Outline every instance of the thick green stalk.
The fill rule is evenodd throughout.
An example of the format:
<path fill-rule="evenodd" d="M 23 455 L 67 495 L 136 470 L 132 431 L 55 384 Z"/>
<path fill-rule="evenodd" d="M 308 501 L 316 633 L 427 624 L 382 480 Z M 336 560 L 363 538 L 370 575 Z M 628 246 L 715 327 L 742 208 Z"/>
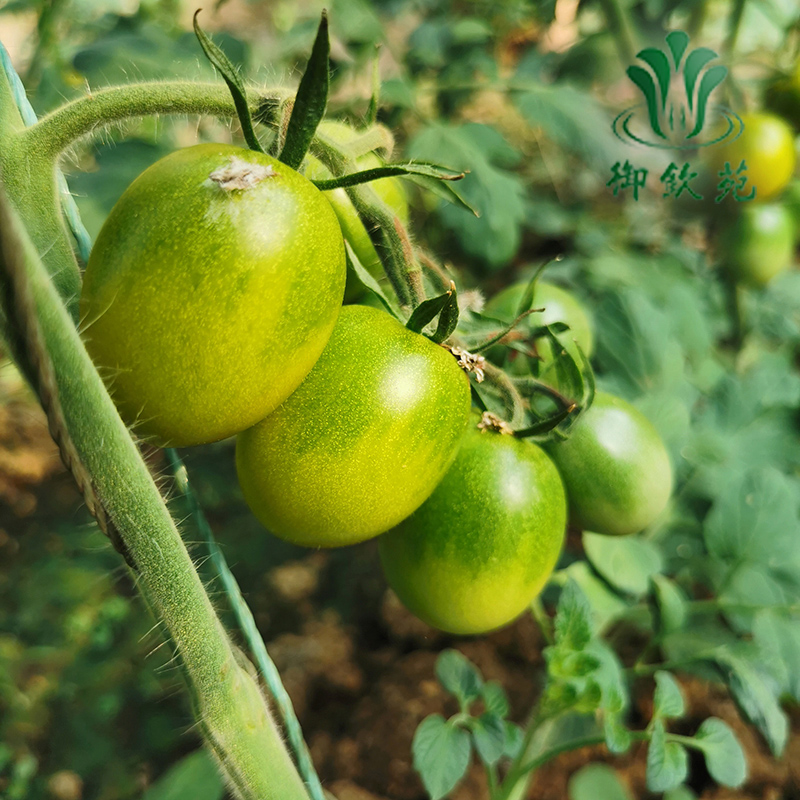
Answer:
<path fill-rule="evenodd" d="M 28 153 L 41 157 L 55 158 L 77 140 L 101 128 L 131 118 L 160 114 L 208 115 L 227 118 L 236 117 L 236 111 L 230 92 L 224 84 L 181 82 L 155 82 L 135 83 L 112 87 L 89 94 L 64 105 L 40 119 L 38 123 L 23 131 L 23 145 Z M 250 94 L 248 98 L 251 113 L 259 118 L 264 112 L 266 105 L 285 94 L 284 90 L 271 90 Z"/>
<path fill-rule="evenodd" d="M 51 430 L 64 451 L 66 442 L 78 458 L 70 465 L 81 486 L 88 487 L 101 513 L 115 531 L 137 573 L 139 585 L 173 643 L 184 667 L 200 726 L 237 796 L 246 800 L 308 800 L 308 796 L 277 731 L 255 679 L 236 657 L 235 651 L 212 606 L 158 488 L 88 356 L 71 319 L 10 202 L 0 190 L 0 296 L 7 318 L 16 322 L 9 338 L 13 353 L 35 385 L 48 412 Z"/>

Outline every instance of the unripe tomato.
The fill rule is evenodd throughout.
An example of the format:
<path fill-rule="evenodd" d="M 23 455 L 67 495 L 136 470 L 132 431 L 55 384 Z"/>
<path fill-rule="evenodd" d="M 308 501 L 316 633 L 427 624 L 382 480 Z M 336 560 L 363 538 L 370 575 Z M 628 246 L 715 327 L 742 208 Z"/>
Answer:
<path fill-rule="evenodd" d="M 796 242 L 800 236 L 800 180 L 793 179 L 789 184 L 780 199 L 780 204 L 786 208 L 790 215 L 794 226 L 794 237 Z"/>
<path fill-rule="evenodd" d="M 652 423 L 633 406 L 621 399 L 598 391 L 592 405 L 574 425 L 568 440 L 548 445 L 547 449 L 561 474 L 567 494 L 571 520 L 581 528 L 602 534 L 619 535 L 635 533 L 647 527 L 665 510 L 671 494 L 673 483 L 672 467 L 665 445 Z"/>
<path fill-rule="evenodd" d="M 172 153 L 146 170 L 124 193 L 105 222 L 87 265 L 81 301 L 82 332 L 89 353 L 105 377 L 121 414 L 143 437 L 163 445 L 190 445 L 222 439 L 253 425 L 284 401 L 306 376 L 324 348 L 339 314 L 346 271 L 341 232 L 331 205 L 307 179 L 269 156 L 229 145 L 202 144 Z"/>
<path fill-rule="evenodd" d="M 262 422 L 238 436 L 236 459 L 239 478 L 246 502 L 268 530 L 288 541 L 305 546 L 332 547 L 360 542 L 384 532 L 414 511 L 432 492 L 452 462 L 466 426 L 470 407 L 469 382 L 450 352 L 406 328 L 384 311 L 362 306 L 346 306 L 342 311 L 327 347 L 307 378 L 289 399 Z"/>
<path fill-rule="evenodd" d="M 350 244 L 362 265 L 376 278 L 383 274 L 379 256 L 361 219 L 344 188 L 338 188 L 324 193 L 336 212 L 344 237 Z M 368 184 L 378 196 L 400 219 L 403 225 L 408 225 L 409 208 L 402 182 L 399 178 L 391 177 L 372 181 Z M 325 121 L 319 125 L 319 130 L 345 145 L 358 136 L 358 132 L 341 122 Z M 322 180 L 331 178 L 331 172 L 313 155 L 308 154 L 305 162 L 304 173 L 310 180 Z M 384 165 L 375 153 L 368 153 L 357 159 L 356 165 L 359 170 L 373 169 Z M 363 292 L 363 288 L 356 278 L 348 273 L 345 301 L 353 301 Z"/>
<path fill-rule="evenodd" d="M 792 130 L 783 119 L 771 113 L 752 113 L 741 116 L 745 127 L 740 136 L 729 143 L 716 147 L 709 148 L 708 156 L 716 173 L 722 172 L 727 161 L 730 165 L 731 170 L 735 172 L 744 160 L 747 169 L 739 177 L 747 177 L 747 182 L 742 191 L 747 195 L 751 187 L 756 186 L 755 200 L 762 201 L 779 194 L 788 183 L 794 171 L 796 158 Z"/>
<path fill-rule="evenodd" d="M 773 277 L 789 268 L 793 259 L 796 226 L 790 210 L 779 203 L 757 204 L 747 203 L 737 217 L 728 220 L 721 232 L 719 242 L 719 257 L 722 267 L 730 272 L 736 280 L 754 287 L 764 287 Z"/>
<path fill-rule="evenodd" d="M 561 479 L 552 461 L 542 449 L 530 442 L 488 431 L 481 431 L 471 424 L 453 464 L 429 499 L 412 515 L 378 539 L 382 565 L 389 584 L 409 610 L 430 625 L 450 633 L 463 634 L 483 633 L 507 624 L 524 611 L 546 583 L 558 559 L 563 542 L 566 522 L 566 501 Z"/>
<path fill-rule="evenodd" d="M 576 342 L 587 357 L 591 356 L 594 346 L 594 340 L 591 322 L 587 313 L 581 304 L 572 294 L 558 286 L 539 279 L 535 286 L 531 308 L 544 308 L 544 312 L 532 314 L 520 324 L 530 327 L 555 324 L 561 322 L 569 326 L 569 331 L 557 335 L 564 347 L 569 348 Z M 505 288 L 487 302 L 485 312 L 489 315 L 510 323 L 514 321 L 519 312 L 519 308 L 528 287 L 527 282 L 520 282 Z"/>

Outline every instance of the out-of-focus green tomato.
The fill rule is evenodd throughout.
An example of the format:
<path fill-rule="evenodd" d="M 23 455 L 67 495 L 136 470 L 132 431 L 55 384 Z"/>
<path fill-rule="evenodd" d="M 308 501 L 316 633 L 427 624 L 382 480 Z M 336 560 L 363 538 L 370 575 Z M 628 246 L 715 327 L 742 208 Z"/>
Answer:
<path fill-rule="evenodd" d="M 624 535 L 639 532 L 654 522 L 667 506 L 673 488 L 673 476 L 670 458 L 663 441 L 653 425 L 638 409 L 621 399 L 598 391 L 591 406 L 575 424 L 567 441 L 551 443 L 546 448 L 559 470 L 566 490 L 571 520 L 583 529 L 609 535 Z"/>
<path fill-rule="evenodd" d="M 755 200 L 764 201 L 777 195 L 786 187 L 794 172 L 796 157 L 792 130 L 785 120 L 773 114 L 760 112 L 742 115 L 744 129 L 739 137 L 724 145 L 708 148 L 708 161 L 721 181 L 720 173 L 725 173 L 725 163 L 730 164 L 730 169 L 734 174 L 744 161 L 746 168 L 739 177 L 747 176 L 747 183 L 742 192 L 748 193 L 751 187 L 756 186 Z"/>
<path fill-rule="evenodd" d="M 587 357 L 591 356 L 594 346 L 594 339 L 591 322 L 586 311 L 579 301 L 569 292 L 554 284 L 539 279 L 536 284 L 531 308 L 544 308 L 543 312 L 531 315 L 520 324 L 528 328 L 564 322 L 570 330 L 557 335 L 560 342 L 572 352 L 576 342 Z M 516 317 L 528 286 L 527 282 L 520 282 L 507 287 L 490 299 L 485 306 L 485 313 L 506 322 L 513 322 Z M 548 350 L 547 341 L 541 340 L 536 343 L 540 352 Z"/>
<path fill-rule="evenodd" d="M 759 204 L 745 203 L 738 216 L 729 220 L 722 229 L 719 241 L 719 258 L 721 265 L 739 281 L 753 287 L 761 287 L 790 266 L 793 260 L 796 226 L 789 208 L 778 203 Z"/>

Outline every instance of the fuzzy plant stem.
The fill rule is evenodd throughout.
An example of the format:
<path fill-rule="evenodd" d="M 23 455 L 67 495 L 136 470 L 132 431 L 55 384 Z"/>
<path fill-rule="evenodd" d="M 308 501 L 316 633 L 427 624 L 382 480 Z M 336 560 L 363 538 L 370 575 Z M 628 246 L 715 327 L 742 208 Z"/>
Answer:
<path fill-rule="evenodd" d="M 189 481 L 188 473 L 176 450 L 169 448 L 164 451 L 175 478 L 176 485 L 185 498 L 196 527 L 206 543 L 210 558 L 236 618 L 267 687 L 277 706 L 300 772 L 306 784 L 312 800 L 326 800 L 323 788 L 317 775 L 290 697 L 282 683 L 279 672 L 269 655 L 254 618 L 229 567 Z"/>
<path fill-rule="evenodd" d="M 158 488 L 86 352 L 73 323 L 20 220 L 4 193 L 0 190 L 0 299 L 10 326 L 4 333 L 13 355 L 35 387 L 46 410 L 52 432 L 85 494 L 90 508 L 122 544 L 128 562 L 137 573 L 139 587 L 169 635 L 186 674 L 198 724 L 236 796 L 244 800 L 308 800 L 308 794 L 281 739 L 257 683 L 243 659 L 237 653 L 214 610 Z"/>

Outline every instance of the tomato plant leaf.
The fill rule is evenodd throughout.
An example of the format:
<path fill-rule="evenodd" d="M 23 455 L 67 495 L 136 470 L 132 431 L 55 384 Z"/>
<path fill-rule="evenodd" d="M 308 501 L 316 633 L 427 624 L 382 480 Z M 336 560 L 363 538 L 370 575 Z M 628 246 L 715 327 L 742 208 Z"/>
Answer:
<path fill-rule="evenodd" d="M 487 711 L 504 719 L 509 713 L 509 705 L 506 693 L 502 686 L 497 681 L 488 681 L 481 686 L 480 695 L 483 701 Z"/>
<path fill-rule="evenodd" d="M 574 581 L 570 580 L 563 589 L 557 608 L 555 619 L 555 640 L 558 647 L 574 650 L 582 650 L 587 646 L 592 636 L 592 627 L 589 604 L 585 596 Z"/>
<path fill-rule="evenodd" d="M 757 614 L 752 627 L 754 643 L 761 655 L 762 660 L 775 678 L 779 685 L 781 693 L 790 693 L 796 700 L 800 699 L 800 620 L 784 616 L 774 609 L 765 609 Z"/>
<path fill-rule="evenodd" d="M 462 179 L 466 173 L 453 170 L 438 165 L 421 162 L 408 162 L 404 163 L 389 164 L 329 179 L 312 181 L 322 192 L 338 188 L 344 188 L 362 184 L 384 178 L 398 176 L 418 175 L 442 181 L 456 181 Z"/>
<path fill-rule="evenodd" d="M 569 779 L 568 790 L 569 800 L 620 800 L 632 800 L 629 792 L 620 781 L 614 769 L 605 764 L 587 764 L 580 769 Z"/>
<path fill-rule="evenodd" d="M 777 695 L 777 687 L 770 676 L 768 676 L 752 661 L 724 647 L 716 651 L 714 658 L 736 702 L 747 717 L 759 730 L 766 740 L 773 754 L 778 758 L 782 755 L 788 739 L 789 725 L 787 716 L 781 707 Z"/>
<path fill-rule="evenodd" d="M 451 292 L 449 291 L 436 297 L 425 300 L 416 307 L 407 322 L 406 327 L 416 333 L 421 333 L 424 328 L 441 312 L 449 300 Z"/>
<path fill-rule="evenodd" d="M 519 159 L 517 151 L 510 147 L 499 132 L 488 126 L 472 123 L 460 125 L 435 121 L 419 131 L 408 144 L 408 155 L 415 159 L 437 163 L 443 162 L 469 173 L 458 185 L 457 194 L 479 213 L 479 218 L 465 215 L 461 209 L 452 204 L 443 206 L 438 211 L 442 223 L 458 240 L 465 252 L 494 267 L 507 263 L 518 250 L 526 217 L 525 199 L 526 193 L 522 179 L 507 168 Z M 452 184 L 439 184 L 449 189 Z"/>
<path fill-rule="evenodd" d="M 604 581 L 599 578 L 586 561 L 578 561 L 566 568 L 570 578 L 577 584 L 589 603 L 591 612 L 592 623 L 600 633 L 628 608 L 627 604 L 618 594 L 612 591 Z"/>
<path fill-rule="evenodd" d="M 201 10 L 199 8 L 195 13 L 193 19 L 194 32 L 206 57 L 219 71 L 231 93 L 243 134 L 249 148 L 263 153 L 264 151 L 255 133 L 252 119 L 246 97 L 246 92 L 244 84 L 238 71 L 225 54 L 200 27 L 197 19 Z"/>
<path fill-rule="evenodd" d="M 443 687 L 457 698 L 463 710 L 471 702 L 477 699 L 480 695 L 483 684 L 483 679 L 475 666 L 457 650 L 447 649 L 440 654 L 437 660 L 435 669 L 437 678 Z"/>
<path fill-rule="evenodd" d="M 747 762 L 741 745 L 730 727 L 721 719 L 712 717 L 704 720 L 695 736 L 694 740 L 704 755 L 708 772 L 717 783 L 734 788 L 741 786 L 747 778 Z"/>
<path fill-rule="evenodd" d="M 520 726 L 506 720 L 505 726 L 506 734 L 503 756 L 509 758 L 513 759 L 518 756 L 521 750 L 524 738 L 524 733 Z"/>
<path fill-rule="evenodd" d="M 682 717 L 685 712 L 685 704 L 681 688 L 673 676 L 668 672 L 659 669 L 654 675 L 656 686 L 653 703 L 654 707 L 653 713 L 655 717 L 672 718 Z"/>
<path fill-rule="evenodd" d="M 504 719 L 496 714 L 487 712 L 476 719 L 471 730 L 474 746 L 481 760 L 487 765 L 494 765 L 503 755 L 506 744 L 506 728 Z"/>
<path fill-rule="evenodd" d="M 684 785 L 676 788 L 665 793 L 662 800 L 697 800 L 697 795 L 690 789 Z"/>
<path fill-rule="evenodd" d="M 471 750 L 470 733 L 451 724 L 439 714 L 426 717 L 417 728 L 412 743 L 413 764 L 432 800 L 441 800 L 455 787 L 465 774 L 469 765 Z"/>
<path fill-rule="evenodd" d="M 302 163 L 319 124 L 323 118 L 327 104 L 330 79 L 330 48 L 327 13 L 323 10 L 310 58 L 300 82 L 286 131 L 285 141 L 279 157 L 280 161 L 297 170 Z"/>
<path fill-rule="evenodd" d="M 188 754 L 172 767 L 144 793 L 142 800 L 181 800 L 188 797 L 198 800 L 221 800 L 225 792 L 224 782 L 213 759 L 204 748 Z"/>
<path fill-rule="evenodd" d="M 612 537 L 584 531 L 583 544 L 588 558 L 595 570 L 616 589 L 639 598 L 648 591 L 651 577 L 663 569 L 661 553 L 653 544 L 639 537 Z"/>
<path fill-rule="evenodd" d="M 348 268 L 352 270 L 365 288 L 375 295 L 388 312 L 402 323 L 405 324 L 405 319 L 402 313 L 393 301 L 383 290 L 379 283 L 361 263 L 349 242 L 345 241 L 345 245 Z"/>
<path fill-rule="evenodd" d="M 679 630 L 683 627 L 687 617 L 686 599 L 679 587 L 670 579 L 662 575 L 654 574 L 651 578 L 652 593 L 650 601 L 651 610 L 654 617 L 656 630 L 661 636 L 669 634 Z"/>
<path fill-rule="evenodd" d="M 681 743 L 667 741 L 665 729 L 662 720 L 657 720 L 653 728 L 647 755 L 646 781 L 647 787 L 651 792 L 664 792 L 675 788 L 684 781 L 688 773 L 688 753 Z"/>
<path fill-rule="evenodd" d="M 603 732 L 606 745 L 609 751 L 614 754 L 622 754 L 627 752 L 630 748 L 632 741 L 632 737 L 630 732 L 621 721 L 619 716 L 615 714 L 604 714 L 603 719 Z"/>
<path fill-rule="evenodd" d="M 444 342 L 451 336 L 458 326 L 459 316 L 458 293 L 454 282 L 451 281 L 450 288 L 445 304 L 440 313 L 436 330 L 430 337 L 433 342 L 440 344 Z"/>

